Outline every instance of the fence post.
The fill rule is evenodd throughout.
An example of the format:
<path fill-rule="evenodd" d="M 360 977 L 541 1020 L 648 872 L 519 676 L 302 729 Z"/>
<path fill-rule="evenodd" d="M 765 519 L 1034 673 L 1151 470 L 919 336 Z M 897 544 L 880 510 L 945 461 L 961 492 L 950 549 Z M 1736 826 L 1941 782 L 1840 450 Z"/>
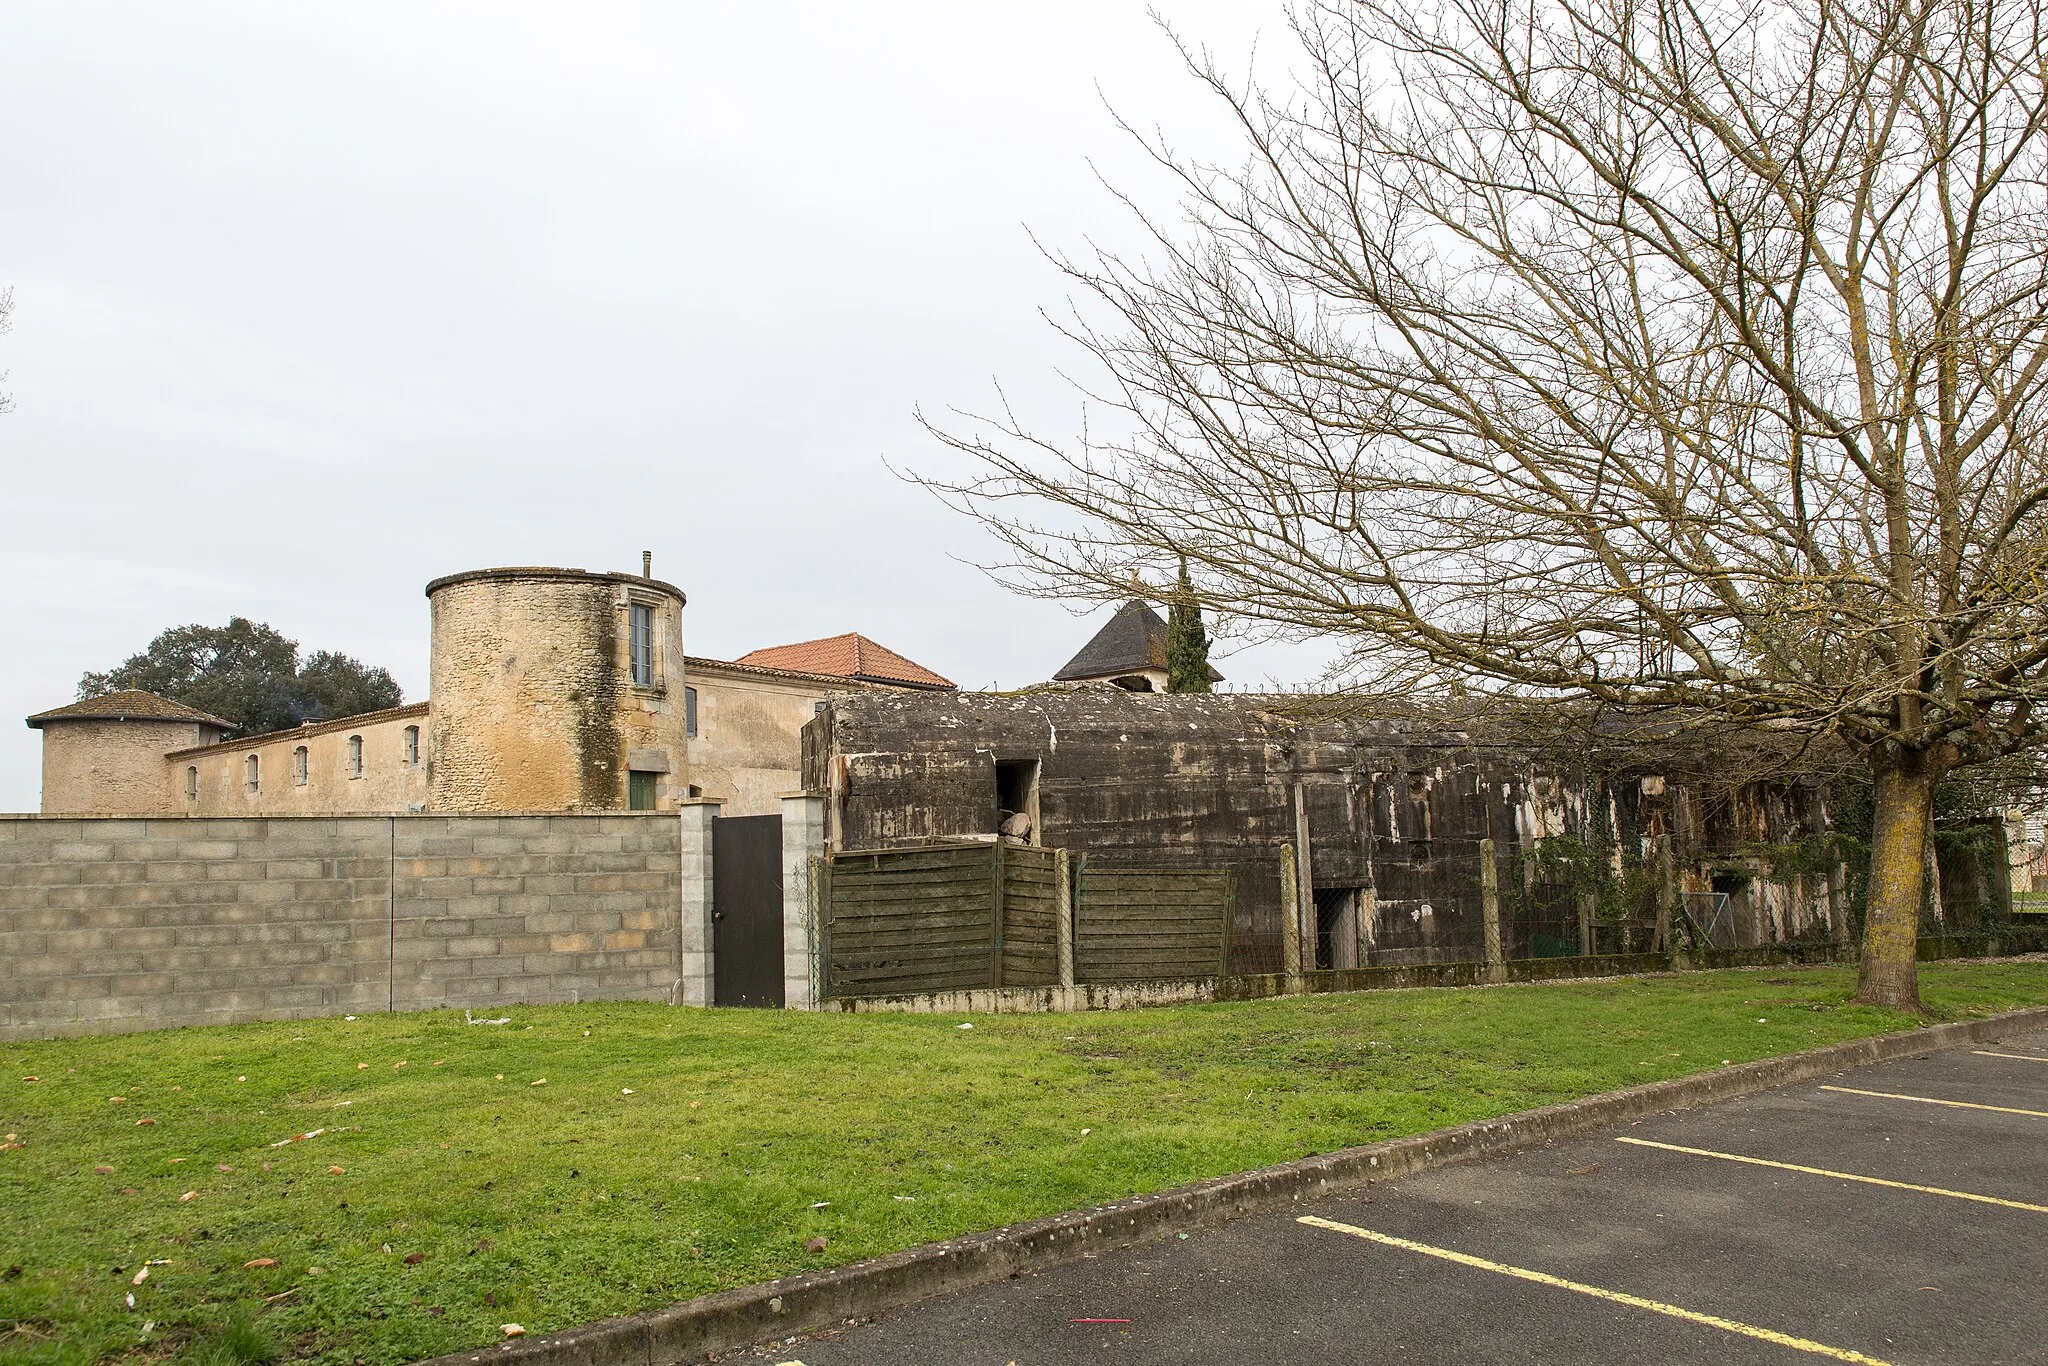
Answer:
<path fill-rule="evenodd" d="M 1297 972 L 1319 968 L 1314 947 L 1318 921 L 1313 882 L 1313 857 L 1304 783 L 1298 780 L 1294 784 L 1292 797 L 1294 810 L 1297 888 L 1294 932 L 1296 936 Z"/>
<path fill-rule="evenodd" d="M 710 1006 L 714 1000 L 715 946 L 712 918 L 714 893 L 713 830 L 723 799 L 685 798 L 680 806 L 681 854 L 678 941 L 678 980 L 673 1003 L 691 1006 Z"/>
<path fill-rule="evenodd" d="M 1072 858 L 1069 850 L 1062 848 L 1054 850 L 1057 899 L 1057 942 L 1059 985 L 1065 989 L 1075 986 L 1074 941 L 1075 891 Z"/>
<path fill-rule="evenodd" d="M 782 826 L 784 1004 L 791 1009 L 817 1009 L 824 994 L 825 965 L 821 942 L 822 922 L 827 908 L 822 904 L 819 883 L 824 847 L 824 800 L 820 793 L 798 793 L 781 796 Z"/>
<path fill-rule="evenodd" d="M 1850 942 L 1849 903 L 1846 862 L 1838 857 L 1828 873 L 1830 909 L 1830 937 L 1838 951 L 1846 950 Z"/>
<path fill-rule="evenodd" d="M 1576 914 L 1580 956 L 1594 956 L 1597 950 L 1595 931 L 1595 914 L 1597 903 L 1597 892 L 1592 889 L 1580 888 L 1576 894 Z"/>
<path fill-rule="evenodd" d="M 991 847 L 991 950 L 990 988 L 1003 987 L 1003 960 L 1005 901 L 1005 856 L 1001 836 Z"/>
<path fill-rule="evenodd" d="M 1494 842 L 1490 837 L 1480 840 L 1482 913 L 1485 950 L 1485 980 L 1492 983 L 1506 982 L 1507 974 L 1501 934 L 1499 881 Z"/>
<path fill-rule="evenodd" d="M 1659 876 L 1654 950 L 1674 956 L 1673 969 L 1686 970 L 1689 966 L 1675 947 L 1673 940 L 1673 922 L 1678 893 L 1677 880 L 1671 835 L 1667 832 L 1658 836 L 1657 845 Z"/>
<path fill-rule="evenodd" d="M 1301 944 L 1299 929 L 1299 882 L 1295 845 L 1283 842 L 1280 846 L 1280 906 L 1282 969 L 1285 991 L 1291 994 L 1300 991 L 1302 986 Z"/>

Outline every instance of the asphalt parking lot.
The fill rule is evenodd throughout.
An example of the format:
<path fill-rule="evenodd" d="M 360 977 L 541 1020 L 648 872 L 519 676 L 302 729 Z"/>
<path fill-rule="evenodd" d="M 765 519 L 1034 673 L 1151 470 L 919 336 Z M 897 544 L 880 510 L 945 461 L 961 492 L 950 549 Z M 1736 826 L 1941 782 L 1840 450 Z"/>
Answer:
<path fill-rule="evenodd" d="M 1500 1160 L 1450 1167 L 1276 1215 L 1246 1219 L 928 1302 L 863 1324 L 751 1354 L 749 1359 L 827 1366 L 939 1363 L 967 1366 L 1098 1366 L 1102 1363 L 1398 1362 L 1433 1363 L 1755 1362 L 2044 1363 L 2048 1349 L 2048 1031 L 1881 1065 L 1637 1124 Z"/>

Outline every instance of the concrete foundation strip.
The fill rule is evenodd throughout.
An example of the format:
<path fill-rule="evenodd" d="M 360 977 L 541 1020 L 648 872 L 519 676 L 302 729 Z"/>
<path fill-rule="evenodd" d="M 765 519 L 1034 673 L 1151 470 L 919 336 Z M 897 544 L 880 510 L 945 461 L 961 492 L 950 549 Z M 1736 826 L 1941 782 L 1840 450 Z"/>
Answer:
<path fill-rule="evenodd" d="M 897 1309 L 928 1298 L 1147 1241 L 1168 1232 L 1281 1209 L 1341 1191 L 1457 1162 L 1505 1155 L 1647 1117 L 1794 1084 L 1861 1066 L 1996 1040 L 2031 1029 L 2048 1028 L 2048 1006 L 1980 1020 L 1872 1037 L 1628 1089 L 1406 1138 L 1353 1148 L 921 1246 L 855 1264 L 708 1295 L 678 1305 L 434 1359 L 427 1366 L 671 1366 Z"/>

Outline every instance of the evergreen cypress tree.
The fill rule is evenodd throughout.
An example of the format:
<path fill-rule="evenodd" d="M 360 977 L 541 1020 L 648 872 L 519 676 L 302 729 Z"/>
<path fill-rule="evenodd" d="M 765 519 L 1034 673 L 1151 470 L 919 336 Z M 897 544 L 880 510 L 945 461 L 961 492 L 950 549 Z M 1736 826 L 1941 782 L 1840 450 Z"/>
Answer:
<path fill-rule="evenodd" d="M 1169 607 L 1167 646 L 1168 693 L 1210 693 L 1212 688 L 1208 658 L 1209 644 L 1184 557 L 1180 564 L 1178 582 Z"/>

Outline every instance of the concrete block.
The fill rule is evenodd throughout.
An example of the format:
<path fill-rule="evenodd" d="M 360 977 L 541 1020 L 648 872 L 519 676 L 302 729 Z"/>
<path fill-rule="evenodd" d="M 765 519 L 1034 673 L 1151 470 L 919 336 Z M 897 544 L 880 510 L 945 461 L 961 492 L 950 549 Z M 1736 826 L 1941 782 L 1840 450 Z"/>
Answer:
<path fill-rule="evenodd" d="M 151 973 L 117 974 L 109 979 L 108 988 L 114 995 L 134 997 L 161 997 L 169 995 L 173 991 L 175 979 L 172 974 L 161 972 Z"/>
<path fill-rule="evenodd" d="M 475 932 L 480 935 L 497 935 L 525 933 L 530 929 L 525 917 L 514 915 L 496 915 L 494 916 L 479 916 L 474 919 Z"/>
<path fill-rule="evenodd" d="M 438 960 L 444 957 L 442 941 L 401 936 L 390 943 L 390 954 L 394 961 L 410 963 Z"/>
<path fill-rule="evenodd" d="M 471 937 L 474 930 L 473 922 L 465 918 L 438 917 L 420 919 L 414 922 L 414 933 L 420 937 L 430 939 L 449 940 Z M 402 916 L 399 922 L 402 927 L 406 922 Z"/>
<path fill-rule="evenodd" d="M 83 864 L 80 869 L 80 881 L 82 885 L 103 886 L 144 882 L 147 875 L 147 864 L 134 860 L 125 859 L 98 863 Z"/>

